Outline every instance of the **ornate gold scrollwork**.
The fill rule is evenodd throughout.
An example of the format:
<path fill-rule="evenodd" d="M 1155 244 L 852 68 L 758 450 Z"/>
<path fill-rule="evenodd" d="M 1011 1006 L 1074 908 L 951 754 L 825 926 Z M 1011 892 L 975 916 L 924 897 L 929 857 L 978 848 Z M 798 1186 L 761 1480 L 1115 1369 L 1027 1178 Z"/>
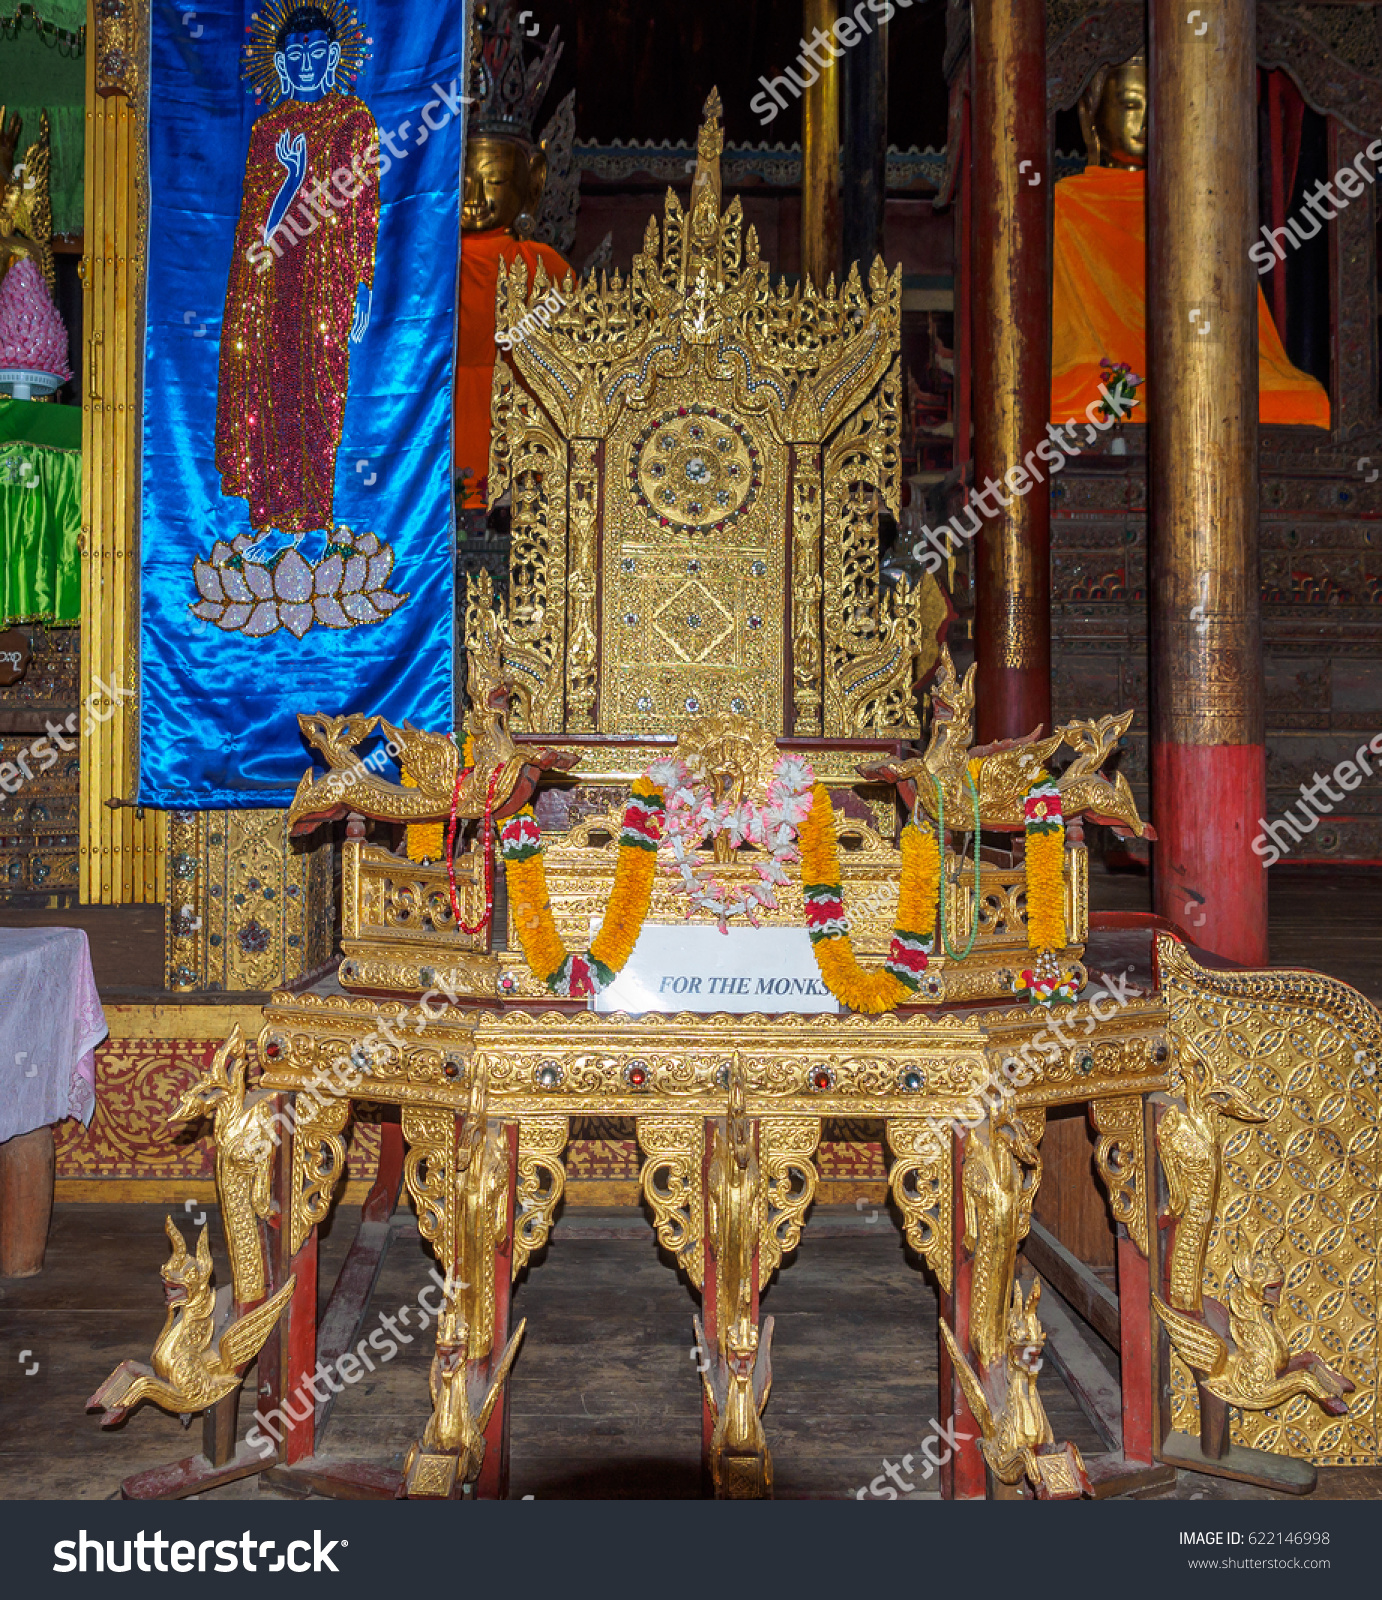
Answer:
<path fill-rule="evenodd" d="M 173 1122 L 194 1121 L 211 1112 L 216 1159 L 216 1187 L 231 1265 L 235 1299 L 243 1306 L 264 1298 L 267 1280 L 264 1246 L 258 1219 L 267 1219 L 271 1212 L 271 1184 L 274 1144 L 271 1132 L 273 1104 L 267 1091 L 246 1094 L 247 1054 L 242 1030 L 238 1022 L 223 1045 L 216 1051 L 205 1073 L 185 1091 L 169 1120 Z"/>
<path fill-rule="evenodd" d="M 821 1139 L 821 1118 L 767 1118 L 760 1123 L 760 1165 L 764 1189 L 759 1264 L 759 1289 L 764 1288 L 786 1254 L 797 1248 L 805 1216 L 816 1191 L 818 1174 L 812 1158 Z"/>
<path fill-rule="evenodd" d="M 1091 1114 L 1100 1136 L 1095 1150 L 1095 1165 L 1106 1189 L 1112 1214 L 1116 1222 L 1122 1223 L 1144 1257 L 1148 1254 L 1146 1151 L 1143 1102 L 1140 1096 L 1092 1101 Z"/>
<path fill-rule="evenodd" d="M 598 491 L 596 465 L 597 443 L 590 439 L 573 440 L 569 497 L 571 556 L 568 584 L 569 614 L 567 649 L 567 699 L 566 730 L 579 734 L 596 730 L 596 703 L 598 639 L 596 613 L 597 536 L 596 521 Z"/>
<path fill-rule="evenodd" d="M 887 1142 L 895 1157 L 889 1172 L 890 1191 L 904 1218 L 904 1234 L 911 1247 L 928 1262 L 946 1293 L 953 1289 L 953 1171 L 949 1135 L 937 1137 L 927 1119 L 889 1119 L 885 1125 Z"/>
<path fill-rule="evenodd" d="M 405 1185 L 418 1210 L 419 1234 L 436 1249 L 446 1241 L 451 1203 L 451 1171 L 453 1163 L 454 1112 L 441 1108 L 418 1106 L 403 1106 L 401 1116 L 402 1131 L 407 1148 L 403 1172 Z"/>
<path fill-rule="evenodd" d="M 1032 1206 L 1043 1174 L 1039 1143 L 1044 1127 L 1044 1109 L 1033 1108 L 1016 1115 L 1006 1099 L 996 1106 L 985 1126 L 973 1131 L 967 1139 L 962 1177 L 965 1229 L 963 1246 L 973 1254 L 970 1312 L 971 1340 L 985 1369 L 1001 1361 L 1005 1346 L 1005 1325 L 1015 1277 L 1017 1247 L 1030 1228 Z"/>
<path fill-rule="evenodd" d="M 818 736 L 822 730 L 821 574 L 820 569 L 822 494 L 820 451 L 812 446 L 793 446 L 793 495 L 791 567 L 793 732 L 799 736 Z"/>
<path fill-rule="evenodd" d="M 349 1098 L 325 1098 L 309 1088 L 298 1092 L 294 1098 L 294 1121 L 290 1207 L 290 1250 L 295 1253 L 302 1247 L 313 1227 L 324 1221 L 329 1213 L 336 1188 L 345 1168 L 345 1139 L 342 1135 L 352 1107 Z"/>
<path fill-rule="evenodd" d="M 519 1128 L 517 1193 L 512 1268 L 514 1277 L 533 1255 L 547 1243 L 557 1206 L 565 1188 L 565 1170 L 561 1159 L 569 1137 L 569 1119 L 562 1117 L 524 1117 Z"/>
<path fill-rule="evenodd" d="M 639 1176 L 642 1191 L 652 1209 L 657 1239 L 682 1265 L 694 1287 L 702 1288 L 704 1269 L 701 1166 L 702 1120 L 693 1116 L 638 1117 L 636 1124 L 637 1141 L 646 1156 Z"/>

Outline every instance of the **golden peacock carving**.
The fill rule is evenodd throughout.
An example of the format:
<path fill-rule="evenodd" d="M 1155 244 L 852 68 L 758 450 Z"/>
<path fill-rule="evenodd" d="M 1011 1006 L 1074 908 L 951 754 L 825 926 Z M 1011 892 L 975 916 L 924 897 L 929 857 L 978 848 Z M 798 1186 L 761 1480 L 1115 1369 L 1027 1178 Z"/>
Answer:
<path fill-rule="evenodd" d="M 1132 723 L 1134 712 L 1069 722 L 1043 738 L 1040 725 L 1030 736 L 973 747 L 976 666 L 972 665 L 960 680 L 947 647 L 941 646 L 939 669 L 931 690 L 933 717 L 931 737 L 925 754 L 911 759 L 863 765 L 858 769 L 865 779 L 896 783 L 908 807 L 919 805 L 928 816 L 939 819 L 942 806 L 949 826 L 961 831 L 971 827 L 974 801 L 970 774 L 974 772 L 982 827 L 1015 832 L 1025 828 L 1024 797 L 1064 745 L 1074 757 L 1055 779 L 1066 821 L 1084 815 L 1121 833 L 1155 839 L 1155 830 L 1140 817 L 1132 791 L 1121 771 L 1110 781 L 1100 770 Z"/>
<path fill-rule="evenodd" d="M 231 1287 L 212 1289 L 213 1266 L 206 1227 L 200 1231 L 195 1254 L 189 1254 L 184 1237 L 169 1216 L 165 1224 L 173 1254 L 160 1270 L 167 1302 L 166 1322 L 152 1350 L 151 1366 L 129 1360 L 123 1361 L 88 1401 L 86 1410 L 102 1410 L 102 1426 L 114 1426 L 146 1400 L 175 1415 L 191 1415 L 216 1404 L 239 1386 L 245 1367 L 257 1356 L 292 1297 L 297 1281 L 291 1278 L 268 1300 L 236 1319 L 232 1315 Z"/>

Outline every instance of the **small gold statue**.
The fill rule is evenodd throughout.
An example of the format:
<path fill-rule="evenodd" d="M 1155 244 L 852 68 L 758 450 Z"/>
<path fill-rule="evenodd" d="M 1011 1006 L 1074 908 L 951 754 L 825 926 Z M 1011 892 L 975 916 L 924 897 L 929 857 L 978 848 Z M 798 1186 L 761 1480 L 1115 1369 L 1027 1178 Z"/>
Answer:
<path fill-rule="evenodd" d="M 213 1266 L 206 1227 L 199 1234 L 195 1256 L 188 1254 L 185 1240 L 170 1216 L 165 1223 L 173 1254 L 160 1270 L 168 1307 L 164 1325 L 151 1354 L 152 1367 L 126 1359 L 87 1402 L 87 1410 L 102 1410 L 102 1426 L 115 1426 L 146 1399 L 175 1415 L 189 1415 L 209 1408 L 239 1387 L 245 1367 L 256 1357 L 294 1294 L 297 1279 L 290 1279 L 272 1296 L 247 1314 L 231 1321 L 231 1287 L 212 1291 Z M 218 1327 L 223 1329 L 213 1349 L 212 1342 Z"/>
<path fill-rule="evenodd" d="M 415 823 L 448 818 L 454 802 L 457 817 L 476 820 L 489 808 L 496 819 L 513 814 L 530 800 L 542 772 L 570 770 L 580 759 L 579 752 L 516 747 L 508 726 L 509 685 L 504 675 L 498 622 L 492 610 L 492 579 L 483 571 L 473 585 L 472 609 L 491 620 L 468 649 L 470 709 L 465 716 L 465 738 L 470 744 L 469 765 L 456 788 L 462 757 L 462 742 L 445 734 L 425 732 L 406 723 L 399 729 L 376 716 L 298 715 L 303 736 L 322 754 L 331 770 L 320 777 L 312 767 L 304 773 L 288 812 L 288 828 L 294 836 L 312 832 L 322 823 L 355 812 L 384 822 Z M 382 729 L 414 787 L 400 786 L 376 775 L 372 762 L 359 754 L 358 745 L 377 728 Z"/>
<path fill-rule="evenodd" d="M 1356 1386 L 1310 1350 L 1291 1355 L 1288 1342 L 1276 1326 L 1273 1309 L 1279 1302 L 1285 1275 L 1276 1251 L 1285 1231 L 1279 1227 L 1268 1230 L 1255 1245 L 1236 1254 L 1226 1304 L 1206 1295 L 1200 1317 L 1185 1316 L 1153 1296 L 1156 1311 L 1177 1353 L 1208 1392 L 1232 1406 L 1255 1411 L 1277 1407 L 1301 1394 L 1317 1401 L 1328 1415 L 1345 1415 L 1349 1408 L 1343 1397 Z"/>
<path fill-rule="evenodd" d="M 941 1334 L 966 1397 L 982 1433 L 980 1448 L 995 1480 L 1011 1487 L 1026 1477 L 1040 1499 L 1071 1498 L 1092 1494 L 1081 1454 L 1073 1443 L 1055 1444 L 1053 1432 L 1037 1388 L 1046 1335 L 1037 1316 L 1042 1285 L 1038 1277 L 1024 1302 L 1021 1284 L 1014 1280 L 1005 1328 L 1006 1365 L 990 1374 L 988 1390 L 965 1360 L 945 1319 L 940 1319 Z"/>
<path fill-rule="evenodd" d="M 51 244 L 52 226 L 49 185 L 51 159 L 49 119 L 46 111 L 40 113 L 40 134 L 19 163 L 15 161 L 23 124 L 17 111 L 6 120 L 7 107 L 0 103 L 0 283 L 15 259 L 31 258 L 42 272 L 50 295 L 56 290 L 55 266 Z"/>

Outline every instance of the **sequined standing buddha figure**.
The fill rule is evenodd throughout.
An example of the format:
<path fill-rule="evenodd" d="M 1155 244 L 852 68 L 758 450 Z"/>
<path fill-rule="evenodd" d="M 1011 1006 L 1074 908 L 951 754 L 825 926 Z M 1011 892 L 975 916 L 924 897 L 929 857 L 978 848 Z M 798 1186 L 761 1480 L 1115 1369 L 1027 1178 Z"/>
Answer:
<path fill-rule="evenodd" d="M 345 88 L 344 55 L 358 51 L 358 23 L 343 0 L 328 0 L 321 6 L 268 5 L 257 14 L 250 63 L 257 48 L 263 86 L 275 103 L 253 124 L 223 315 L 215 455 L 224 495 L 246 499 L 256 542 L 247 555 L 261 562 L 310 532 L 332 528 L 335 472 L 350 379 L 351 347 L 363 337 L 370 315 L 379 214 L 378 132 L 369 108 Z"/>

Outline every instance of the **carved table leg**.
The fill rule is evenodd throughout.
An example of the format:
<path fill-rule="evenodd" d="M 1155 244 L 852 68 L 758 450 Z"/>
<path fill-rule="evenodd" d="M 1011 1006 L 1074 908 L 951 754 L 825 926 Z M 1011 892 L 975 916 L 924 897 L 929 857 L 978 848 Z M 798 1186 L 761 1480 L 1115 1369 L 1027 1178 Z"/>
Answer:
<path fill-rule="evenodd" d="M 705 1197 L 705 1272 L 702 1319 L 694 1321 L 703 1383 L 703 1462 L 709 1487 L 716 1498 L 755 1499 L 772 1497 L 772 1460 L 760 1419 L 771 1388 L 772 1317 L 759 1326 L 760 1251 L 765 1202 L 759 1160 L 761 1130 L 745 1115 L 743 1081 L 736 1061 L 731 1074 L 729 1117 L 705 1122 L 702 1190 Z"/>
<path fill-rule="evenodd" d="M 404 1178 L 418 1206 L 420 1231 L 433 1246 L 446 1280 L 430 1379 L 433 1410 L 422 1436 L 408 1449 L 399 1494 L 411 1498 L 503 1497 L 507 1486 L 507 1412 L 504 1400 L 507 1377 L 525 1328 L 523 1324 L 508 1338 L 519 1143 L 519 1125 L 492 1123 L 487 1115 L 487 1085 L 477 1075 L 464 1117 L 428 1108 L 404 1107 L 403 1130 L 409 1146 Z"/>

